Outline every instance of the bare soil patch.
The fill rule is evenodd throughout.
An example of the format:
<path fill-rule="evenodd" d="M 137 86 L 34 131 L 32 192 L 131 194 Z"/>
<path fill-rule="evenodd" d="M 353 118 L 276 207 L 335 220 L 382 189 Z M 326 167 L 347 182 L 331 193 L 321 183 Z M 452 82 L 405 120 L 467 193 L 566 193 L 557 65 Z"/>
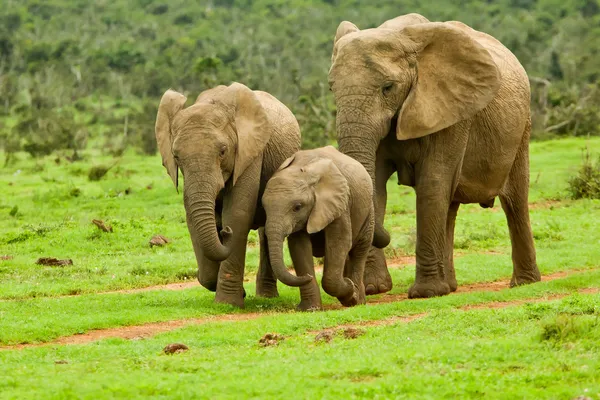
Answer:
<path fill-rule="evenodd" d="M 60 345 L 83 344 L 109 338 L 118 338 L 132 340 L 137 340 L 190 325 L 196 325 L 214 322 L 230 321 L 234 322 L 251 320 L 268 315 L 274 315 L 279 313 L 245 313 L 227 314 L 207 317 L 168 321 L 105 329 L 92 330 L 84 334 L 62 337 L 50 342 L 42 343 L 31 343 L 0 347 L 0 349 L 18 349 L 54 345 Z M 334 329 L 342 329 L 373 326 L 391 325 L 398 323 L 407 323 L 423 317 L 428 313 L 405 316 L 396 316 L 381 320 L 362 321 L 349 324 L 337 325 Z M 502 302 L 496 302 L 464 306 L 458 309 L 466 310 L 490 308 L 502 308 L 525 303 L 547 301 L 565 297 L 569 294 L 563 294 L 546 297 Z M 454 293 L 462 293 L 480 291 L 498 291 L 508 287 L 508 283 L 504 281 L 496 281 L 465 285 Z M 369 299 L 367 305 L 386 303 L 407 300 L 407 294 L 385 294 Z M 558 272 L 544 276 L 541 281 L 548 281 L 562 278 L 583 270 L 571 271 Z M 585 294 L 598 293 L 600 288 L 589 288 L 578 291 Z M 326 310 L 343 308 L 338 303 L 325 307 Z M 171 290 L 180 290 L 176 288 Z"/>

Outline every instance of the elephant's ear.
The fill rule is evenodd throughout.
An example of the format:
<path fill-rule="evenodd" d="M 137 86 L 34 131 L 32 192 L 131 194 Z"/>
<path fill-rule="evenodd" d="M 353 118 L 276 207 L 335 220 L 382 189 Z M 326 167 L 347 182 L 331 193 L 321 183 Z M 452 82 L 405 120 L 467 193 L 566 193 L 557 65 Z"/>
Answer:
<path fill-rule="evenodd" d="M 351 22 L 347 21 L 342 21 L 339 25 L 337 29 L 334 41 L 332 56 L 332 63 L 337 55 L 337 47 L 336 45 L 340 38 L 350 33 L 359 31 L 359 29 L 356 25 Z"/>
<path fill-rule="evenodd" d="M 489 52 L 464 31 L 446 23 L 433 22 L 408 26 L 400 31 L 402 42 L 408 44 L 409 48 L 417 54 L 417 79 L 400 110 L 396 133 L 399 140 L 418 138 L 441 130 L 463 120 L 470 118 L 483 109 L 493 100 L 500 86 L 500 73 Z"/>
<path fill-rule="evenodd" d="M 308 219 L 307 228 L 307 232 L 310 234 L 321 231 L 333 221 L 338 218 L 345 212 L 347 212 L 349 201 L 349 186 L 346 179 L 331 159 L 321 159 L 304 167 L 304 172 L 308 174 L 310 182 L 314 185 L 315 199 L 315 203 Z"/>
<path fill-rule="evenodd" d="M 293 154 L 293 155 L 289 157 L 281 164 L 277 170 L 278 171 L 280 171 L 288 167 L 294 160 L 296 156 L 296 154 Z"/>
<path fill-rule="evenodd" d="M 234 83 L 228 88 L 235 91 L 235 126 L 238 141 L 233 176 L 233 185 L 235 185 L 238 179 L 255 158 L 261 154 L 270 139 L 272 132 L 272 127 L 270 123 L 265 109 L 254 92 L 244 85 L 238 83 Z"/>
<path fill-rule="evenodd" d="M 412 13 L 404 15 L 386 21 L 377 28 L 384 29 L 391 29 L 400 30 L 407 26 L 412 25 L 431 22 L 427 18 L 419 14 L 415 13 Z"/>
<path fill-rule="evenodd" d="M 178 189 L 178 167 L 172 153 L 172 136 L 171 127 L 174 117 L 183 107 L 187 98 L 180 93 L 169 89 L 164 94 L 161 99 L 158 109 L 155 127 L 155 134 L 159 151 L 162 158 L 162 164 L 166 169 L 174 184 L 176 189 Z"/>

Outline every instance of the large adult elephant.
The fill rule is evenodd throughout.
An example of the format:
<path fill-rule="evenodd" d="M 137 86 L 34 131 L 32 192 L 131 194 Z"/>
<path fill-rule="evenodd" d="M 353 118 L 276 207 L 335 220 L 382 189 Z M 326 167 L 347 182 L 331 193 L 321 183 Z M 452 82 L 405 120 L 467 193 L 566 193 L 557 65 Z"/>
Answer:
<path fill-rule="evenodd" d="M 259 229 L 260 243 L 260 264 L 257 279 L 257 295 L 265 297 L 277 297 L 276 279 L 270 265 L 264 231 L 266 217 L 260 201 L 267 181 L 282 163 L 300 148 L 300 130 L 296 119 L 288 108 L 268 93 L 252 90 L 238 82 L 227 86 L 221 85 L 201 93 L 194 104 L 184 110 L 185 96 L 170 89 L 162 97 L 158 110 L 155 132 L 162 161 L 176 188 L 178 187 L 178 169 L 182 171 L 184 178 L 184 201 L 187 223 L 198 265 L 198 280 L 205 288 L 216 292 L 215 301 L 243 307 L 245 294 L 243 284 L 247 238 L 250 229 Z M 297 286 L 309 280 L 297 278 L 288 284 Z"/>
<path fill-rule="evenodd" d="M 409 290 L 409 297 L 418 298 L 445 295 L 457 288 L 453 260 L 454 222 L 460 204 L 477 203 L 490 208 L 498 195 L 507 218 L 512 245 L 513 274 L 510 286 L 540 281 L 528 211 L 530 115 L 530 90 L 527 74 L 515 56 L 495 38 L 457 22 L 431 22 L 419 14 L 409 14 L 388 21 L 374 29 L 359 30 L 354 24 L 344 21 L 338 27 L 335 39 L 329 81 L 337 106 L 337 132 L 339 149 L 363 164 L 373 180 L 376 217 L 374 245 L 381 248 L 389 243 L 389 235 L 383 227 L 386 201 L 386 181 L 396 171 L 399 184 L 414 187 L 417 199 L 416 280 Z M 381 276 L 386 265 L 379 263 L 373 274 Z M 374 280 L 365 274 L 365 286 Z"/>

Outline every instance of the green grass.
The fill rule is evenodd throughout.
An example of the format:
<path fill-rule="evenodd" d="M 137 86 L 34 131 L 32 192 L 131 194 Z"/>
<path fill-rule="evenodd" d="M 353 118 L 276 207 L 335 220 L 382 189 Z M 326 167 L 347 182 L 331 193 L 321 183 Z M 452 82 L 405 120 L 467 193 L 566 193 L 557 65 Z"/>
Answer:
<path fill-rule="evenodd" d="M 112 160 L 89 152 L 83 162 L 56 164 L 53 156 L 36 162 L 25 158 L 0 172 L 0 254 L 14 257 L 0 262 L 0 346 L 49 342 L 57 338 L 100 329 L 223 314 L 257 312 L 265 315 L 249 321 L 209 323 L 187 327 L 139 341 L 109 339 L 87 345 L 54 345 L 29 349 L 0 351 L 0 398 L 102 398 L 107 397 L 216 398 L 547 398 L 600 397 L 599 327 L 599 294 L 572 294 L 579 289 L 600 287 L 600 200 L 567 200 L 567 178 L 576 173 L 581 161 L 580 150 L 588 143 L 593 153 L 600 151 L 600 140 L 565 139 L 531 144 L 531 217 L 541 273 L 580 270 L 563 278 L 512 289 L 464 293 L 434 299 L 377 304 L 315 313 L 295 313 L 299 290 L 279 285 L 280 299 L 255 298 L 253 276 L 258 264 L 257 234 L 252 231 L 247 256 L 246 309 L 240 310 L 213 303 L 214 294 L 197 285 L 185 290 L 102 294 L 108 291 L 195 280 L 195 260 L 185 221 L 181 194 L 177 194 L 157 157 L 142 157 L 129 152 L 100 182 L 90 182 L 86 175 L 93 165 L 110 164 Z M 498 203 L 491 211 L 475 205 L 461 206 L 456 226 L 455 261 L 459 285 L 509 279 L 512 271 L 509 236 L 504 215 Z M 415 254 L 415 198 L 412 189 L 398 186 L 393 178 L 388 185 L 387 227 L 392 233 L 392 244 L 386 251 L 389 258 Z M 366 334 L 352 341 L 338 335 L 329 344 L 316 344 L 310 331 L 338 325 L 424 313 L 428 316 L 410 323 L 365 327 Z M 520 305 L 505 309 L 462 311 L 461 306 L 502 301 L 540 299 L 571 294 L 563 300 Z M 414 264 L 391 270 L 396 294 L 405 292 L 414 279 Z M 260 348 L 257 341 L 266 332 L 277 332 L 287 337 L 278 347 Z M 34 264 L 38 257 L 72 258 L 73 266 L 47 267 Z M 161 349 L 169 342 L 184 342 L 191 351 L 173 356 L 160 355 Z M 154 234 L 162 234 L 173 240 L 168 246 L 150 248 L 148 241 Z M 90 221 L 98 218 L 113 226 L 113 233 L 100 232 Z M 324 305 L 337 304 L 337 300 L 323 294 Z M 57 360 L 67 360 L 69 364 L 53 364 Z"/>
<path fill-rule="evenodd" d="M 572 398 L 584 394 L 594 398 L 600 393 L 600 344 L 599 295 L 573 295 L 563 300 L 497 310 L 460 311 L 443 308 L 411 323 L 366 328 L 364 335 L 352 340 L 337 336 L 329 343 L 314 343 L 315 335 L 307 332 L 348 318 L 335 318 L 343 314 L 355 314 L 368 308 L 361 307 L 346 312 L 268 316 L 243 323 L 220 323 L 192 326 L 144 340 L 132 341 L 112 339 L 81 346 L 56 346 L 0 353 L 0 397 L 35 398 L 42 390 L 45 398 L 91 398 L 106 397 L 135 398 L 143 396 L 162 398 L 336 398 L 483 398 L 501 399 L 524 398 Z M 286 337 L 277 347 L 260 348 L 257 341 L 265 332 L 278 332 Z M 191 348 L 188 352 L 171 356 L 160 355 L 162 347 L 171 342 L 183 342 Z M 433 307 L 441 300 L 424 301 Z M 391 309 L 396 306 L 388 304 L 381 308 Z M 62 359 L 69 364 L 54 364 Z"/>

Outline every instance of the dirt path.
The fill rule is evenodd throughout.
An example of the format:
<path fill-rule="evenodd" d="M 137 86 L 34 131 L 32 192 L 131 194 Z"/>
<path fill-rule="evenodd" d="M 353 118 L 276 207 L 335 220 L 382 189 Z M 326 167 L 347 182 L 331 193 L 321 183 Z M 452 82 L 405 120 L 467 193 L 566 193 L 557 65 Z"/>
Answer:
<path fill-rule="evenodd" d="M 31 344 L 23 344 L 8 346 L 0 346 L 0 350 L 22 349 L 26 348 L 57 345 L 83 344 L 109 338 L 119 338 L 131 340 L 141 339 L 180 328 L 185 326 L 227 321 L 234 322 L 251 320 L 270 315 L 278 315 L 283 313 L 255 313 L 241 313 L 220 315 L 201 318 L 196 318 L 161 322 L 96 330 L 92 330 L 84 334 L 62 337 L 50 342 Z M 568 293 L 541 298 L 535 298 L 502 302 L 495 302 L 476 305 L 469 305 L 458 308 L 465 310 L 492 308 L 502 308 L 529 302 L 537 302 L 553 300 L 568 296 Z M 396 323 L 409 322 L 427 315 L 427 313 L 404 316 L 396 316 L 382 320 L 376 320 L 337 326 L 336 328 L 363 326 L 371 326 L 388 325 Z M 505 280 L 495 282 L 487 282 L 460 286 L 456 293 L 465 293 L 474 292 L 497 291 L 507 288 L 508 284 Z M 368 300 L 367 306 L 377 304 L 408 300 L 406 294 L 383 294 Z M 563 278 L 574 273 L 589 271 L 590 269 L 565 271 L 550 274 L 542 277 L 542 281 L 548 281 Z M 599 293 L 600 288 L 591 288 L 578 291 L 582 293 Z M 338 304 L 333 304 L 325 307 L 326 310 L 339 309 L 344 308 Z"/>

